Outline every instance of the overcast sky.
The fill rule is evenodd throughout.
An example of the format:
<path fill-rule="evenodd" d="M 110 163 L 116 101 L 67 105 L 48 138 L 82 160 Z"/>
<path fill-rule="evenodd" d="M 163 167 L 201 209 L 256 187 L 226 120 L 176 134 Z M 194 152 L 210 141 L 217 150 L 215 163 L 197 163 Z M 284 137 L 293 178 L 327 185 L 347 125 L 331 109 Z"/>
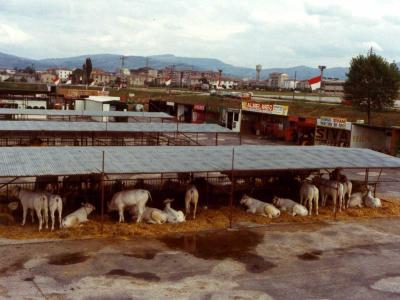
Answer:
<path fill-rule="evenodd" d="M 0 52 L 33 58 L 64 57 L 87 54 L 108 53 L 143 56 L 168 53 L 181 56 L 217 58 L 231 64 L 251 67 L 259 63 L 266 67 L 285 67 L 299 65 L 315 66 L 325 63 L 328 67 L 347 66 L 351 57 L 361 53 L 366 53 L 370 45 L 379 54 L 391 61 L 400 59 L 400 0 L 334 0 L 200 0 L 67 0 L 63 1 L 51 0 L 0 0 Z"/>

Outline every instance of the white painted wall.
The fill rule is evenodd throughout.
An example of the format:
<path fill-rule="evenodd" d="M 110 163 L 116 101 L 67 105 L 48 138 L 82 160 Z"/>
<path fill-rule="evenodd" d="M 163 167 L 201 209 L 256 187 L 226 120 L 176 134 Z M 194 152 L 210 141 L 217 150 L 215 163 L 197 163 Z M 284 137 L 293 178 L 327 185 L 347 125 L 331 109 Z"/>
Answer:
<path fill-rule="evenodd" d="M 352 128 L 351 137 L 350 148 L 366 148 L 383 152 L 390 151 L 391 140 L 391 136 L 387 134 L 386 129 L 372 128 L 360 126 L 357 126 L 357 124 L 353 124 Z"/>

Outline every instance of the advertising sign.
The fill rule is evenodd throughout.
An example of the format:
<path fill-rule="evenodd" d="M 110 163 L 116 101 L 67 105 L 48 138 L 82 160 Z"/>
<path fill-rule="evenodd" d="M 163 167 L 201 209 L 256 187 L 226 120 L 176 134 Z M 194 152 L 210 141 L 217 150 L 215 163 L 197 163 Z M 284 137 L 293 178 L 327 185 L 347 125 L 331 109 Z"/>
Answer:
<path fill-rule="evenodd" d="M 203 111 L 205 110 L 205 105 L 197 104 L 195 104 L 193 108 L 194 110 Z"/>
<path fill-rule="evenodd" d="M 245 111 L 249 111 L 253 112 L 269 114 L 287 116 L 288 112 L 288 106 L 283 105 L 271 104 L 262 103 L 251 101 L 243 101 L 242 104 L 242 109 Z"/>
<path fill-rule="evenodd" d="M 343 118 L 331 117 L 322 117 L 319 119 L 317 119 L 317 126 L 333 128 L 348 130 L 351 130 L 351 122 L 347 122 L 347 119 Z"/>

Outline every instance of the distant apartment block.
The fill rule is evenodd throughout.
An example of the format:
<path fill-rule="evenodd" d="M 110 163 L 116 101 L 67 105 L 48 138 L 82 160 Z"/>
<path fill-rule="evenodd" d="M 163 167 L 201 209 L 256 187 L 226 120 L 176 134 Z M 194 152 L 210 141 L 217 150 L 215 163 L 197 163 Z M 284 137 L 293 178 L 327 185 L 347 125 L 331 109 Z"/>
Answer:
<path fill-rule="evenodd" d="M 282 73 L 274 72 L 269 75 L 270 85 L 270 87 L 275 89 L 284 88 L 284 82 L 289 79 L 289 78 L 288 74 L 284 73 Z"/>
<path fill-rule="evenodd" d="M 57 69 L 54 71 L 58 78 L 59 78 L 63 81 L 64 81 L 68 80 L 71 75 L 72 75 L 72 71 L 67 69 Z"/>
<path fill-rule="evenodd" d="M 39 75 L 40 81 L 42 83 L 50 84 L 54 83 L 54 80 L 56 76 L 55 73 L 47 71 L 42 71 L 38 73 L 40 74 Z"/>
<path fill-rule="evenodd" d="M 322 85 L 322 92 L 327 95 L 335 95 L 340 96 L 344 95 L 344 85 L 345 81 L 343 80 L 327 78 L 324 78 Z"/>

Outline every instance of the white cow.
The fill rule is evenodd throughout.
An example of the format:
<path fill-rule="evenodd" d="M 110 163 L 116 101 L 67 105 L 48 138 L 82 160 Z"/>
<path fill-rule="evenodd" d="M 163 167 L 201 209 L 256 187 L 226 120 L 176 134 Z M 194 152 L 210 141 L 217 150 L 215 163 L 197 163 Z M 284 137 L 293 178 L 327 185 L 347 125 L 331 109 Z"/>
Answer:
<path fill-rule="evenodd" d="M 61 196 L 45 192 L 45 194 L 48 200 L 49 211 L 52 223 L 51 229 L 52 231 L 54 230 L 55 216 L 55 212 L 56 210 L 58 214 L 59 224 L 61 228 L 62 219 L 63 201 L 61 197 Z"/>
<path fill-rule="evenodd" d="M 314 201 L 315 213 L 317 216 L 319 212 L 318 202 L 319 200 L 319 191 L 317 187 L 315 185 L 305 181 L 305 182 L 302 183 L 300 190 L 300 204 L 306 206 L 307 206 L 308 203 L 308 209 L 309 215 L 312 215 L 312 211 L 313 203 Z"/>
<path fill-rule="evenodd" d="M 361 208 L 363 207 L 363 199 L 365 195 L 365 193 L 359 192 L 355 193 L 352 193 L 352 194 L 349 201 L 348 202 L 348 206 L 352 208 L 358 207 Z"/>
<path fill-rule="evenodd" d="M 82 207 L 72 213 L 68 215 L 62 220 L 61 227 L 64 228 L 69 228 L 77 226 L 82 223 L 84 223 L 88 221 L 88 217 L 91 212 L 95 210 L 95 208 L 92 204 L 88 203 L 82 203 Z"/>
<path fill-rule="evenodd" d="M 321 202 L 322 206 L 326 206 L 326 201 L 329 195 L 332 198 L 333 202 L 333 212 L 337 211 L 336 210 L 337 203 L 338 201 L 339 211 L 341 211 L 344 197 L 344 189 L 343 184 L 334 180 L 327 179 L 319 177 L 314 177 L 313 181 L 316 185 L 319 188 L 322 201 Z"/>
<path fill-rule="evenodd" d="M 46 228 L 48 228 L 48 202 L 47 198 L 44 193 L 36 192 L 31 191 L 23 189 L 20 187 L 16 187 L 15 192 L 21 203 L 23 210 L 23 215 L 22 226 L 25 225 L 27 213 L 29 208 L 31 210 L 32 220 L 33 222 L 33 211 L 35 211 L 37 215 L 39 222 L 39 232 L 42 228 L 43 220 L 44 220 L 46 224 Z"/>
<path fill-rule="evenodd" d="M 188 187 L 185 194 L 185 201 L 186 215 L 189 215 L 190 213 L 190 207 L 192 203 L 194 205 L 193 218 L 194 219 L 195 219 L 199 195 L 197 188 L 192 184 L 188 186 Z"/>
<path fill-rule="evenodd" d="M 381 200 L 378 198 L 372 196 L 372 192 L 370 188 L 368 188 L 368 191 L 366 196 L 364 196 L 364 203 L 366 207 L 375 208 L 382 207 Z"/>
<path fill-rule="evenodd" d="M 240 201 L 240 204 L 247 206 L 248 208 L 246 211 L 249 213 L 262 215 L 262 216 L 270 218 L 276 217 L 280 216 L 280 210 L 275 207 L 274 205 L 267 203 L 264 202 L 251 197 L 245 194 Z"/>
<path fill-rule="evenodd" d="M 293 216 L 299 215 L 300 216 L 307 216 L 308 214 L 306 207 L 290 199 L 276 197 L 276 195 L 273 199 L 273 204 L 277 207 L 282 211 L 284 211 Z"/>
<path fill-rule="evenodd" d="M 344 182 L 340 182 L 343 184 L 343 195 L 344 207 L 347 208 L 349 207 L 349 203 L 351 199 L 352 193 L 352 183 L 350 180 L 346 179 Z"/>
<path fill-rule="evenodd" d="M 142 215 L 142 220 L 150 224 L 163 224 L 167 222 L 168 217 L 166 213 L 157 208 L 145 207 L 145 208 Z M 132 206 L 131 209 L 132 218 L 135 219 L 138 217 L 138 210 L 137 206 Z"/>
<path fill-rule="evenodd" d="M 167 215 L 167 222 L 170 223 L 178 223 L 185 222 L 185 216 L 182 211 L 179 210 L 179 211 L 176 210 L 171 207 L 171 203 L 175 200 L 173 199 L 166 199 L 164 202 L 165 206 L 164 211 Z"/>
<path fill-rule="evenodd" d="M 113 197 L 111 201 L 108 205 L 108 210 L 110 211 L 117 210 L 119 213 L 119 222 L 124 222 L 124 211 L 125 207 L 137 206 L 138 214 L 136 221 L 137 223 L 141 222 L 142 217 L 146 204 L 149 198 L 151 201 L 151 196 L 149 191 L 141 189 L 135 189 L 131 190 L 127 190 L 116 193 Z"/>

